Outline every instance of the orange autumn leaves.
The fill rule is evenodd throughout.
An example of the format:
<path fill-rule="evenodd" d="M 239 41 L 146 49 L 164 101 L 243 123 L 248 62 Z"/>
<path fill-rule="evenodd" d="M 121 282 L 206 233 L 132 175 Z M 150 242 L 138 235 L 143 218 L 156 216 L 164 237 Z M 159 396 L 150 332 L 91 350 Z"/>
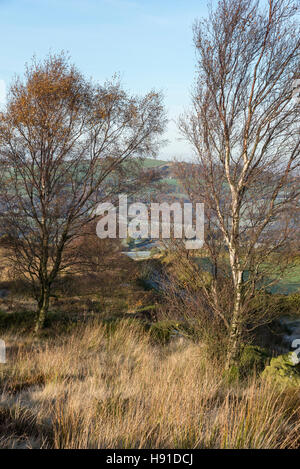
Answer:
<path fill-rule="evenodd" d="M 50 133 L 55 133 L 62 127 L 67 124 L 66 119 L 67 114 L 71 112 L 74 119 L 84 104 L 84 99 L 86 95 L 86 85 L 83 78 L 77 70 L 72 66 L 70 66 L 65 56 L 63 54 L 56 56 L 49 56 L 43 64 L 35 63 L 26 69 L 26 83 L 24 84 L 18 80 L 11 86 L 8 113 L 14 125 L 20 129 L 21 127 L 29 128 L 42 129 L 48 128 Z"/>

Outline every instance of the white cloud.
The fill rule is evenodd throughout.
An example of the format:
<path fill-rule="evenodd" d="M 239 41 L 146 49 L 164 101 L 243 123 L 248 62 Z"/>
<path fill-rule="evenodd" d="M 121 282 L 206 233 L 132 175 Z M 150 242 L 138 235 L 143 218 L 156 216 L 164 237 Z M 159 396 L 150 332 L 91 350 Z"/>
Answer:
<path fill-rule="evenodd" d="M 4 80 L 0 79 L 0 104 L 4 104 L 6 101 L 6 85 Z"/>

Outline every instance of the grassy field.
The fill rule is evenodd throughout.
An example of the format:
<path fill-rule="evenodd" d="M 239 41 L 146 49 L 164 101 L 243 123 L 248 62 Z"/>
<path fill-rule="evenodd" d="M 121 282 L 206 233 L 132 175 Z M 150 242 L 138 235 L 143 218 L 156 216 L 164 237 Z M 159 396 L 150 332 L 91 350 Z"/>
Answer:
<path fill-rule="evenodd" d="M 162 321 L 153 314 L 159 306 L 158 292 L 146 289 L 142 281 L 147 264 L 133 262 L 125 256 L 116 254 L 116 259 L 112 256 L 107 268 L 96 274 L 63 279 L 62 285 L 58 285 L 52 300 L 44 331 L 37 337 L 32 334 L 35 316 L 33 303 L 26 291 L 4 279 L 0 287 L 10 289 L 9 297 L 0 299 L 0 338 L 5 341 L 7 350 L 7 364 L 0 364 L 0 448 L 273 448 L 298 448 L 300 444 L 300 400 L 299 389 L 290 387 L 282 389 L 261 378 L 260 371 L 251 370 L 237 379 L 225 373 L 222 357 L 213 351 L 210 344 L 196 334 L 174 335 L 174 324 L 167 331 L 161 328 Z M 284 280 L 285 284 L 299 282 L 299 265 Z"/>
<path fill-rule="evenodd" d="M 276 278 L 276 283 L 272 286 L 267 289 L 274 294 L 292 294 L 300 291 L 300 264 L 296 264 L 285 271 L 281 278 L 279 272 Z M 202 268 L 209 271 L 211 263 L 207 257 L 198 257 L 197 260 L 198 265 Z M 269 265 L 268 269 L 272 270 Z M 274 271 L 276 269 L 274 266 Z"/>
<path fill-rule="evenodd" d="M 143 166 L 147 168 L 152 168 L 163 165 L 164 164 L 168 163 L 167 161 L 153 158 L 146 158 L 143 163 Z"/>
<path fill-rule="evenodd" d="M 272 288 L 271 291 L 273 293 L 289 294 L 294 293 L 298 291 L 300 291 L 300 265 L 296 265 L 284 274 L 283 278 L 279 281 L 279 283 Z"/>
<path fill-rule="evenodd" d="M 4 336 L 8 349 L 8 362 L 0 368 L 1 401 L 0 412 L 0 447 L 5 448 L 223 448 L 293 448 L 299 446 L 300 397 L 297 391 L 280 391 L 255 376 L 241 383 L 231 384 L 224 378 L 222 362 L 211 359 L 203 345 L 186 341 L 172 342 L 164 346 L 160 345 L 136 322 L 120 321 L 116 327 L 110 328 L 99 323 L 81 326 L 68 335 L 36 341 L 29 336 L 8 333 Z"/>

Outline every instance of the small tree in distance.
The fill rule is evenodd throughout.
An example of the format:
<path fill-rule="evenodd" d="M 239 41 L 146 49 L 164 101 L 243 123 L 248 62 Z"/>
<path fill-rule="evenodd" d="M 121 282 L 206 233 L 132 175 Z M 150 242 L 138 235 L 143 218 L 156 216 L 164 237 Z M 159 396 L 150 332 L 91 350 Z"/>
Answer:
<path fill-rule="evenodd" d="M 195 150 L 197 165 L 180 164 L 178 174 L 192 201 L 205 203 L 206 231 L 206 244 L 212 263 L 212 283 L 206 291 L 213 311 L 221 318 L 228 333 L 227 367 L 237 360 L 244 325 L 256 319 L 248 316 L 250 302 L 259 287 L 264 287 L 262 281 L 263 271 L 271 271 L 269 262 L 274 253 L 286 253 L 297 237 L 299 209 L 300 182 L 299 177 L 300 151 L 300 125 L 299 100 L 294 98 L 293 82 L 299 76 L 300 56 L 300 34 L 297 16 L 300 1 L 286 0 L 270 0 L 263 2 L 252 0 L 220 0 L 216 8 L 210 11 L 209 18 L 194 25 L 194 38 L 198 61 L 198 78 L 193 97 L 193 111 L 180 119 L 180 128 Z M 224 282 L 230 282 L 227 288 L 232 289 L 232 300 L 228 312 L 223 309 Z M 230 279 L 226 276 L 224 260 L 228 252 Z"/>
<path fill-rule="evenodd" d="M 63 53 L 58 55 L 50 55 L 42 62 L 35 60 L 26 69 L 24 80 L 18 79 L 11 86 L 5 112 L 1 115 L 0 128 L 0 146 L 2 169 L 2 191 L 1 195 L 2 221 L 2 231 L 6 232 L 10 251 L 10 259 L 19 275 L 30 281 L 38 306 L 37 332 L 43 326 L 48 309 L 51 290 L 58 274 L 67 269 L 76 261 L 74 250 L 70 248 L 82 233 L 82 229 L 93 219 L 93 208 L 100 202 L 113 199 L 121 192 L 126 191 L 130 193 L 142 184 L 139 161 L 143 156 L 152 154 L 157 149 L 158 139 L 164 128 L 165 119 L 161 95 L 153 91 L 141 98 L 129 96 L 121 87 L 116 78 L 100 86 L 91 84 L 70 62 Z"/>

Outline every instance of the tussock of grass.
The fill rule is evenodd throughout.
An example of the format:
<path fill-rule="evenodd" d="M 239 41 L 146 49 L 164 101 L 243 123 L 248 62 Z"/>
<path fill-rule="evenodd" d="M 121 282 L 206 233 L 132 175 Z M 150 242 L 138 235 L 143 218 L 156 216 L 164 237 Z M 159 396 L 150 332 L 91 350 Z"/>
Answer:
<path fill-rule="evenodd" d="M 154 345 L 150 334 L 136 322 L 120 321 L 112 330 L 100 323 L 85 325 L 74 330 L 70 335 L 39 341 L 28 341 L 22 346 L 18 337 L 10 336 L 6 338 L 8 345 L 8 363 L 0 367 L 1 404 L 0 411 L 1 447 L 15 446 L 62 448 L 286 448 L 298 446 L 300 398 L 295 390 L 278 391 L 270 384 L 254 376 L 251 380 L 229 384 L 224 380 L 222 363 L 216 362 L 207 355 L 203 346 L 188 342 L 178 345 L 172 343 L 162 346 Z M 9 431 L 9 436 L 4 430 L 5 424 Z M 14 353 L 10 356 L 10 351 L 14 345 Z"/>

